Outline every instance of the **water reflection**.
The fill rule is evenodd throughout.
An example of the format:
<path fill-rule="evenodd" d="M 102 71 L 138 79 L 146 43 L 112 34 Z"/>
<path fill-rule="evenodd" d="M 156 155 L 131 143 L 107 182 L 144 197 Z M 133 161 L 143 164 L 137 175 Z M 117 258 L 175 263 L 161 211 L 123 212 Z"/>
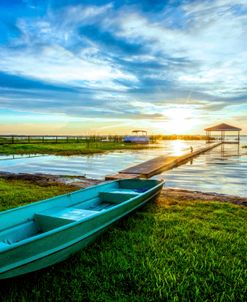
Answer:
<path fill-rule="evenodd" d="M 168 154 L 180 155 L 189 151 L 191 146 L 194 149 L 205 145 L 205 141 L 164 141 L 160 143 L 160 148 L 134 151 L 129 150 L 86 156 L 51 156 L 41 155 L 19 156 L 0 156 L 0 171 L 16 173 L 39 173 L 59 175 L 64 175 L 85 176 L 89 178 L 104 179 L 105 175 L 112 174 L 126 168 L 150 159 L 157 156 Z M 166 185 L 170 187 L 177 187 L 201 191 L 222 193 L 247 196 L 247 152 L 236 144 L 224 144 L 199 156 L 179 167 L 163 173 L 155 178 L 160 177 L 166 179 Z M 247 139 L 242 141 L 242 145 L 247 145 Z"/>
<path fill-rule="evenodd" d="M 227 194 L 243 196 L 247 196 L 247 156 L 244 149 L 240 146 L 236 144 L 224 144 L 203 154 L 194 158 L 192 164 L 190 161 L 184 165 L 169 171 L 164 172 L 160 175 L 153 177 L 156 178 L 165 178 L 167 187 L 177 187 L 186 189 Z M 247 140 L 245 144 L 247 145 Z"/>
<path fill-rule="evenodd" d="M 0 161 L 3 160 L 12 160 L 28 158 L 41 157 L 45 155 L 35 154 L 22 155 L 18 155 L 12 154 L 14 155 L 0 155 Z"/>
<path fill-rule="evenodd" d="M 50 155 L 46 156 L 42 156 L 42 161 L 40 158 L 31 156 L 27 158 L 23 156 L 16 160 L 11 159 L 2 161 L 0 161 L 0 171 L 16 173 L 39 173 L 59 175 L 66 175 L 85 176 L 91 178 L 104 179 L 105 175 L 115 173 L 121 170 L 134 165 L 158 156 L 168 154 L 173 154 L 178 145 L 183 151 L 191 146 L 198 147 L 204 145 L 205 141 L 185 141 L 187 142 L 179 141 L 164 141 L 159 144 L 160 148 L 153 148 L 141 150 L 122 150 L 109 153 L 101 154 L 78 156 L 54 156 Z"/>
<path fill-rule="evenodd" d="M 191 148 L 189 148 L 187 143 L 185 141 L 179 140 L 175 140 L 171 142 L 171 153 L 176 156 L 179 156 L 187 152 Z"/>
<path fill-rule="evenodd" d="M 222 157 L 239 156 L 241 155 L 240 148 L 240 144 L 222 144 L 221 147 L 221 155 Z"/>

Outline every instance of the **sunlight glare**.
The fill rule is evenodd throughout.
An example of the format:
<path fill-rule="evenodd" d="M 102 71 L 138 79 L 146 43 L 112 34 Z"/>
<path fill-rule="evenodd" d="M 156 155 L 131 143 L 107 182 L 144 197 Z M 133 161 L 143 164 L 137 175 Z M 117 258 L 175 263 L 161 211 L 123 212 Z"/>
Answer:
<path fill-rule="evenodd" d="M 188 147 L 184 142 L 185 141 L 179 140 L 174 140 L 176 141 L 172 141 L 172 154 L 176 156 L 179 156 L 183 154 L 187 151 Z"/>
<path fill-rule="evenodd" d="M 175 134 L 185 134 L 191 131 L 198 122 L 198 120 L 196 119 L 194 110 L 190 108 L 183 108 L 179 107 L 181 108 L 172 108 L 165 111 L 164 114 L 168 117 L 167 126 L 166 124 L 167 130 L 166 128 L 167 132 Z"/>

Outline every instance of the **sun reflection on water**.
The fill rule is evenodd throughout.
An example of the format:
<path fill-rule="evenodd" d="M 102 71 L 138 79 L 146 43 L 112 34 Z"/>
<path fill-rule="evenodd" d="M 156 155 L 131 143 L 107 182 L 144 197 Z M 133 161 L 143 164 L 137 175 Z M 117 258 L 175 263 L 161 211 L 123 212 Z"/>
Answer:
<path fill-rule="evenodd" d="M 184 153 L 189 151 L 188 145 L 183 141 L 181 140 L 174 140 L 176 141 L 172 141 L 171 145 L 172 149 L 171 147 L 171 153 L 176 156 L 179 156 L 184 154 Z"/>

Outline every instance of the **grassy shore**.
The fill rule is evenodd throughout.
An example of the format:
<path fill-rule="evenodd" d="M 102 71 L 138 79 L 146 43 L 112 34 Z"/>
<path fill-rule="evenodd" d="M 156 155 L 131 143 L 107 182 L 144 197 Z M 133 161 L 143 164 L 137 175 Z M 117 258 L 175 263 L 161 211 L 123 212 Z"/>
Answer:
<path fill-rule="evenodd" d="M 0 281 L 1 301 L 174 301 L 246 301 L 247 289 L 247 209 L 233 204 L 214 201 L 191 200 L 180 196 L 168 196 L 163 192 L 155 204 L 150 204 L 123 219 L 112 227 L 92 245 L 78 253 L 62 263 L 38 272 L 10 280 Z M 0 180 L 0 202 L 2 210 L 21 204 L 73 190 L 72 188 L 59 185 L 44 187 L 21 181 L 12 181 Z"/>
<path fill-rule="evenodd" d="M 6 210 L 15 207 L 19 206 L 24 205 L 31 202 L 51 197 L 55 195 L 63 194 L 76 189 L 72 186 L 67 186 L 58 184 L 54 184 L 47 186 L 48 185 L 43 186 L 35 184 L 30 181 L 16 180 L 7 180 L 0 177 L 0 211 Z"/>
<path fill-rule="evenodd" d="M 84 142 L 82 143 L 61 143 L 57 144 L 53 143 L 53 144 L 46 143 L 36 144 L 10 144 L 0 145 L 0 154 L 12 155 L 13 154 L 44 154 L 65 155 L 78 155 L 87 154 L 102 153 L 107 151 L 120 150 L 124 150 L 128 149 L 133 150 L 151 148 L 147 145 L 138 145 L 128 144 L 113 142 Z"/>

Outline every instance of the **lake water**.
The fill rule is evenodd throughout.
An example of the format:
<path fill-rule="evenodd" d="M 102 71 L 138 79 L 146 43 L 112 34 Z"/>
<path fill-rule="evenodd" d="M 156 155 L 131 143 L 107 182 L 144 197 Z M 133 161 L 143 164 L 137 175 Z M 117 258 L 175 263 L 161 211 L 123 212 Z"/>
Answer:
<path fill-rule="evenodd" d="M 207 192 L 213 192 L 247 197 L 247 149 L 243 149 L 237 145 L 224 144 L 213 149 L 203 154 L 202 154 L 190 161 L 186 164 L 152 177 L 157 179 L 162 178 L 166 180 L 166 187 L 174 187 Z M 247 146 L 247 140 L 245 144 Z"/>
<path fill-rule="evenodd" d="M 119 151 L 115 151 L 110 153 L 69 157 L 63 156 L 40 155 L 34 156 L 0 156 L 0 171 L 16 173 L 40 173 L 57 175 L 84 176 L 89 178 L 102 179 L 107 175 L 115 173 L 130 166 L 137 164 L 160 155 L 171 154 L 179 155 L 189 151 L 190 145 L 194 148 L 205 145 L 205 141 L 181 141 L 165 141 L 160 144 L 160 148 L 130 151 L 131 150 Z M 247 196 L 247 149 L 238 148 L 237 144 L 229 145 L 224 145 L 224 149 L 220 146 L 210 151 L 199 156 L 192 161 L 184 165 L 156 176 L 155 178 L 163 177 L 166 181 L 166 186 L 190 189 L 209 192 L 214 192 Z M 247 145 L 247 140 L 245 137 L 240 144 Z"/>
<path fill-rule="evenodd" d="M 196 147 L 206 143 L 201 141 L 190 141 L 186 142 L 176 141 L 167 141 L 161 143 L 159 148 L 154 148 L 139 150 L 131 150 L 117 151 L 101 154 L 78 156 L 55 156 L 51 155 L 23 156 L 18 155 L 14 156 L 0 156 L 0 171 L 16 173 L 41 173 L 57 175 L 66 175 L 85 176 L 89 178 L 103 179 L 106 175 L 115 173 L 130 166 L 134 165 L 163 154 L 179 154 L 182 152 L 186 152 L 191 145 Z"/>

